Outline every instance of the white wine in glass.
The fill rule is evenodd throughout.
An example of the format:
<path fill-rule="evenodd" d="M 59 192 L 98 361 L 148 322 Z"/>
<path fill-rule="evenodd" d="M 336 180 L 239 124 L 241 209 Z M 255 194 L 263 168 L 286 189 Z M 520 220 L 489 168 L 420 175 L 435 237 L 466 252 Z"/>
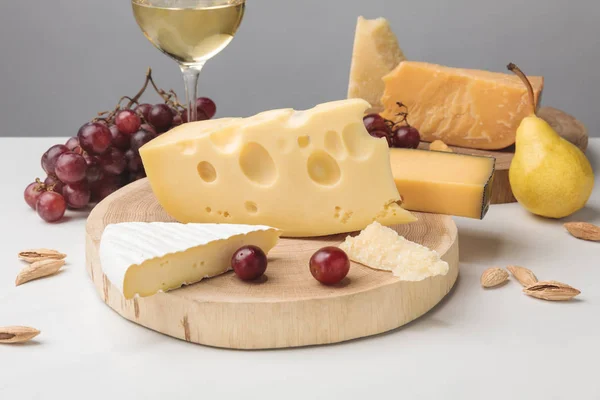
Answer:
<path fill-rule="evenodd" d="M 243 18 L 245 7 L 245 0 L 131 0 L 135 19 L 145 35 L 154 46 L 178 62 L 184 76 L 188 114 L 188 121 L 195 121 L 197 117 L 196 105 L 198 76 L 206 61 L 216 55 L 231 42 Z"/>

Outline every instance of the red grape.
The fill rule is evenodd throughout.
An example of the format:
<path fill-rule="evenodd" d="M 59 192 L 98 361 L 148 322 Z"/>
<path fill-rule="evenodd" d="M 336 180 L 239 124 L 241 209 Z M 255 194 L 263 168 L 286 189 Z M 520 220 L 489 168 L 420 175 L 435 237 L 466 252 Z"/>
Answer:
<path fill-rule="evenodd" d="M 90 155 L 86 152 L 83 156 L 85 160 L 87 165 L 86 176 L 88 183 L 92 183 L 100 180 L 103 176 L 103 172 L 99 162 L 98 157 Z"/>
<path fill-rule="evenodd" d="M 216 113 L 216 105 L 212 99 L 205 97 L 201 97 L 196 100 L 196 105 L 198 112 L 199 117 L 200 115 L 200 110 L 207 118 L 205 119 L 211 119 Z"/>
<path fill-rule="evenodd" d="M 85 159 L 82 155 L 72 152 L 68 152 L 63 154 L 57 159 L 55 171 L 57 178 L 66 183 L 74 183 L 85 179 L 87 166 Z"/>
<path fill-rule="evenodd" d="M 175 127 L 181 125 L 183 122 L 183 116 L 178 114 L 174 116 L 172 123 L 172 127 Z"/>
<path fill-rule="evenodd" d="M 392 146 L 392 142 L 390 133 L 385 131 L 376 130 L 374 131 L 369 131 L 369 134 L 374 137 L 378 138 L 385 137 L 390 148 Z"/>
<path fill-rule="evenodd" d="M 367 131 L 371 132 L 372 131 L 382 131 L 391 133 L 389 126 L 386 124 L 385 119 L 378 114 L 369 114 L 363 117 L 363 122 Z"/>
<path fill-rule="evenodd" d="M 398 148 L 417 148 L 420 142 L 420 135 L 417 129 L 411 126 L 396 126 L 393 128 L 392 139 L 392 146 Z"/>
<path fill-rule="evenodd" d="M 141 172 L 130 172 L 128 177 L 130 182 L 134 182 L 135 181 L 146 177 L 146 175 L 144 171 L 139 171 Z"/>
<path fill-rule="evenodd" d="M 119 149 L 123 150 L 127 150 L 130 146 L 130 135 L 121 132 L 116 125 L 110 125 L 109 129 L 112 136 L 112 144 Z"/>
<path fill-rule="evenodd" d="M 60 194 L 62 192 L 64 185 L 64 183 L 58 179 L 55 175 L 49 175 L 45 178 L 44 182 L 45 186 L 46 186 L 47 190 L 52 190 Z"/>
<path fill-rule="evenodd" d="M 120 177 L 113 175 L 106 175 L 101 179 L 91 184 L 92 201 L 96 202 L 100 201 L 120 188 L 121 184 Z"/>
<path fill-rule="evenodd" d="M 154 127 L 152 125 L 148 124 L 142 124 L 140 128 L 140 130 L 143 130 L 147 132 L 151 133 L 155 136 L 159 135 L 158 134 L 158 133 Z"/>
<path fill-rule="evenodd" d="M 69 151 L 68 147 L 64 145 L 54 145 L 47 150 L 42 156 L 41 163 L 42 167 L 46 173 L 50 174 L 55 173 L 55 168 L 58 157 L 64 153 Z"/>
<path fill-rule="evenodd" d="M 81 147 L 86 151 L 93 154 L 103 154 L 112 145 L 112 136 L 108 127 L 104 124 L 97 122 L 83 124 L 78 133 L 78 137 Z"/>
<path fill-rule="evenodd" d="M 173 118 L 173 114 L 170 107 L 163 103 L 159 104 L 155 104 L 152 108 L 149 113 L 148 120 L 157 130 L 161 131 L 165 131 L 170 128 Z"/>
<path fill-rule="evenodd" d="M 140 117 L 132 110 L 122 110 L 117 113 L 115 117 L 115 124 L 119 131 L 125 134 L 129 135 L 137 132 L 140 128 L 142 122 Z"/>
<path fill-rule="evenodd" d="M 48 222 L 56 222 L 62 218 L 66 210 L 66 203 L 62 195 L 52 191 L 48 191 L 42 193 L 39 197 L 36 204 L 36 209 L 39 216 L 44 220 Z"/>
<path fill-rule="evenodd" d="M 134 110 L 137 114 L 143 116 L 143 117 L 146 122 L 149 121 L 149 114 L 152 107 L 152 105 L 147 103 L 142 103 L 137 106 Z"/>
<path fill-rule="evenodd" d="M 119 175 L 125 170 L 126 166 L 126 161 L 123 152 L 114 147 L 111 147 L 108 152 L 100 156 L 99 157 L 99 161 L 103 171 L 109 174 L 115 175 Z"/>
<path fill-rule="evenodd" d="M 346 277 L 350 268 L 350 262 L 346 253 L 337 247 L 329 246 L 321 249 L 314 253 L 310 260 L 309 265 L 311 273 L 315 279 L 324 284 L 329 285 L 336 284 Z"/>
<path fill-rule="evenodd" d="M 145 144 L 151 140 L 155 138 L 155 135 L 149 132 L 144 130 L 140 130 L 131 136 L 131 150 L 132 150 L 136 153 L 138 153 L 140 148 Z"/>
<path fill-rule="evenodd" d="M 78 146 L 79 148 L 79 139 L 76 137 L 73 137 L 69 138 L 65 144 L 65 145 L 69 150 L 74 151 Z"/>
<path fill-rule="evenodd" d="M 197 112 L 197 116 L 196 121 L 201 121 L 209 119 L 206 115 L 203 110 L 198 109 Z M 187 123 L 188 121 L 187 109 L 183 109 L 182 112 L 181 119 L 182 117 L 182 123 Z"/>
<path fill-rule="evenodd" d="M 231 260 L 231 265 L 238 277 L 242 280 L 246 281 L 253 280 L 263 275 L 267 267 L 267 258 L 264 252 L 258 246 L 248 245 L 242 247 L 235 252 Z"/>
<path fill-rule="evenodd" d="M 129 171 L 132 172 L 136 172 L 143 171 L 144 169 L 141 158 L 138 153 L 137 153 L 130 149 L 130 150 L 126 151 L 125 153 L 125 157 L 127 161 L 127 166 Z"/>
<path fill-rule="evenodd" d="M 68 206 L 75 209 L 86 207 L 90 200 L 91 192 L 87 182 L 83 181 L 81 182 L 68 184 L 64 186 L 62 193 L 65 200 Z"/>
<path fill-rule="evenodd" d="M 24 192 L 24 198 L 27 204 L 34 210 L 36 209 L 36 203 L 40 196 L 45 190 L 44 186 L 38 182 L 34 182 L 29 184 L 26 188 Z"/>

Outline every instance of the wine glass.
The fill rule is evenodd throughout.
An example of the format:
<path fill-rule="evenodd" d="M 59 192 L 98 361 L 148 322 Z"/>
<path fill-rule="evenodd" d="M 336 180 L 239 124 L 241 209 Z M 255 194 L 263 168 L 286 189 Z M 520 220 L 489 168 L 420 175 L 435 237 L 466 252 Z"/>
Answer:
<path fill-rule="evenodd" d="M 188 121 L 197 121 L 197 109 L 196 105 L 198 76 L 206 61 L 213 57 L 226 47 L 232 40 L 242 20 L 245 9 L 245 0 L 131 0 L 134 15 L 137 22 L 147 39 L 156 47 L 179 63 L 185 81 Z"/>

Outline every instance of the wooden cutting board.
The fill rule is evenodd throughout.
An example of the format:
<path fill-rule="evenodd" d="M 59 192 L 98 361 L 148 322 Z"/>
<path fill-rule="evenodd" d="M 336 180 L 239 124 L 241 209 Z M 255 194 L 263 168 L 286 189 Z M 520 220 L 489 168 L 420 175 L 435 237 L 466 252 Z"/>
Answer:
<path fill-rule="evenodd" d="M 340 244 L 347 234 L 305 239 L 282 239 L 269 254 L 269 265 L 264 279 L 251 283 L 242 282 L 232 272 L 176 290 L 144 298 L 125 299 L 104 275 L 98 253 L 102 233 L 107 224 L 131 221 L 172 221 L 157 202 L 145 178 L 127 186 L 112 194 L 94 208 L 88 219 L 86 227 L 86 249 L 87 269 L 103 301 L 122 316 L 138 324 L 174 337 L 196 343 L 219 347 L 241 349 L 265 349 L 334 343 L 386 332 L 414 320 L 434 307 L 452 289 L 458 274 L 458 242 L 456 226 L 449 216 L 416 213 L 419 222 L 394 227 L 402 236 L 438 251 L 451 267 L 448 274 L 416 282 L 400 281 L 388 272 L 374 270 L 352 262 L 350 273 L 340 284 L 330 287 L 322 285 L 311 276 L 308 267 L 309 257 L 321 247 Z"/>
<path fill-rule="evenodd" d="M 494 157 L 496 160 L 494 179 L 492 185 L 491 204 L 499 204 L 516 202 L 510 184 L 508 174 L 509 169 L 515 150 L 514 145 L 504 149 L 495 151 L 472 149 L 450 146 L 454 152 L 462 154 L 477 155 Z M 580 148 L 585 153 L 588 143 L 588 135 L 587 130 L 584 125 L 572 116 L 560 110 L 550 107 L 541 107 L 538 111 L 537 115 L 545 120 L 563 137 Z M 418 147 L 422 149 L 429 149 L 429 143 L 423 142 Z"/>

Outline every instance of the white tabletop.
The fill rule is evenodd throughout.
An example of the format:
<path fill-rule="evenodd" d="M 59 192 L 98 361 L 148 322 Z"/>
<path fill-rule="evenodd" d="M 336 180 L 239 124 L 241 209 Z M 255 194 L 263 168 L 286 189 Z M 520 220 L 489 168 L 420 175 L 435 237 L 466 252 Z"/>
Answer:
<path fill-rule="evenodd" d="M 568 235 L 560 222 L 531 216 L 517 204 L 492 206 L 484 221 L 456 218 L 460 237 L 460 277 L 454 289 L 441 304 L 420 319 L 389 333 L 335 345 L 268 351 L 233 351 L 206 347 L 181 341 L 152 331 L 121 318 L 100 300 L 85 270 L 84 237 L 85 213 L 71 214 L 69 220 L 58 224 L 46 224 L 23 202 L 22 191 L 37 176 L 41 177 L 40 156 L 50 145 L 65 142 L 57 138 L 0 139 L 0 171 L 2 192 L 0 206 L 0 325 L 25 325 L 40 329 L 42 333 L 30 343 L 19 345 L 0 345 L 0 399 L 189 399 L 193 398 L 216 399 L 364 399 L 379 398 L 408 399 L 600 399 L 600 381 L 597 362 L 600 358 L 600 243 L 582 242 Z M 583 292 L 576 300 L 563 303 L 546 302 L 525 296 L 516 281 L 494 290 L 482 290 L 478 279 L 486 267 L 519 264 L 531 268 L 540 279 L 554 279 L 573 285 Z M 33 247 L 55 248 L 68 254 L 68 263 L 60 274 L 15 287 L 13 282 L 22 265 L 16 258 L 18 251 Z M 596 189 L 587 207 L 566 220 L 581 220 L 600 224 L 600 187 Z M 596 171 L 600 171 L 600 139 L 592 140 L 588 154 Z"/>

